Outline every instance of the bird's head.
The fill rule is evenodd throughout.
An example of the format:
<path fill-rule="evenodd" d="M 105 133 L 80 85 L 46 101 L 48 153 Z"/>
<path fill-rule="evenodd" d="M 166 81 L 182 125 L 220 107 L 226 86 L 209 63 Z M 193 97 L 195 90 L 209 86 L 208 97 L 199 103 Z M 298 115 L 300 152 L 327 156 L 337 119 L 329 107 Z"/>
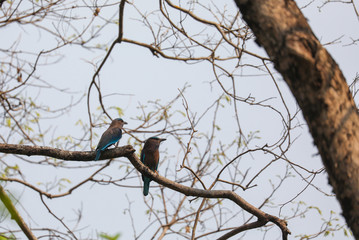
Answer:
<path fill-rule="evenodd" d="M 158 148 L 161 142 L 165 141 L 166 140 L 165 138 L 151 137 L 150 138 L 146 140 L 145 145 L 146 147 L 146 145 L 149 146 L 155 146 L 153 147 Z"/>
<path fill-rule="evenodd" d="M 124 124 L 127 124 L 127 122 L 126 122 L 121 118 L 117 118 L 112 121 L 111 126 L 117 126 L 121 128 L 122 128 Z"/>
<path fill-rule="evenodd" d="M 152 141 L 160 143 L 164 141 L 166 141 L 166 139 L 164 138 L 152 137 L 148 139 L 151 141 Z"/>

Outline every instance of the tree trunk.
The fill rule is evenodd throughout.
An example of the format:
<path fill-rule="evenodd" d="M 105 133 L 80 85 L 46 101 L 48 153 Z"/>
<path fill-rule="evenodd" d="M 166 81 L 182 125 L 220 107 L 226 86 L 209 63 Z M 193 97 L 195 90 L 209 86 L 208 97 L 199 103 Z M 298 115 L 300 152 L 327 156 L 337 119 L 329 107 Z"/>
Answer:
<path fill-rule="evenodd" d="M 293 0 L 235 0 L 245 20 L 256 36 L 258 44 L 264 47 L 267 53 L 274 63 L 275 67 L 281 74 L 289 86 L 301 109 L 309 127 L 311 134 L 318 149 L 329 176 L 329 181 L 341 205 L 344 216 L 355 237 L 359 240 L 359 126 L 359 119 L 358 112 L 344 77 L 337 64 L 323 47 L 313 33 L 305 18 Z"/>

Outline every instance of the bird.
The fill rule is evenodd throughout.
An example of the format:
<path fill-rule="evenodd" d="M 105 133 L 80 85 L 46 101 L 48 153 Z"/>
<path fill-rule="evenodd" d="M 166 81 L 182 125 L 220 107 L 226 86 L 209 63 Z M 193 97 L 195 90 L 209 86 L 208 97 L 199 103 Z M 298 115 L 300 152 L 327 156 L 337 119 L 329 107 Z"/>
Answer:
<path fill-rule="evenodd" d="M 95 161 L 97 161 L 100 157 L 101 153 L 107 149 L 110 146 L 114 144 L 120 140 L 122 136 L 122 129 L 124 124 L 128 124 L 121 118 L 115 118 L 111 123 L 109 127 L 102 135 L 96 149 L 96 154 Z"/>
<path fill-rule="evenodd" d="M 141 162 L 153 171 L 157 172 L 157 170 L 159 162 L 159 149 L 160 143 L 166 140 L 167 139 L 155 137 L 150 137 L 152 138 L 147 139 L 141 152 Z M 147 197 L 149 190 L 149 186 L 152 179 L 142 174 L 142 179 L 144 183 L 143 193 L 145 197 L 146 195 Z"/>

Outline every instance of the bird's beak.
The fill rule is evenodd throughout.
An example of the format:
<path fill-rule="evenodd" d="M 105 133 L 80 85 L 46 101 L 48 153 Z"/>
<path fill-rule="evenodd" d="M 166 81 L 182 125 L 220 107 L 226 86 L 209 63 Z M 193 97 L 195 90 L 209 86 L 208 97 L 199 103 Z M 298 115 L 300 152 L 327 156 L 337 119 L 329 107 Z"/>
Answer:
<path fill-rule="evenodd" d="M 123 122 L 123 124 L 129 124 L 127 122 Z"/>
<path fill-rule="evenodd" d="M 160 141 L 161 142 L 166 141 L 166 139 L 165 138 L 161 138 Z"/>

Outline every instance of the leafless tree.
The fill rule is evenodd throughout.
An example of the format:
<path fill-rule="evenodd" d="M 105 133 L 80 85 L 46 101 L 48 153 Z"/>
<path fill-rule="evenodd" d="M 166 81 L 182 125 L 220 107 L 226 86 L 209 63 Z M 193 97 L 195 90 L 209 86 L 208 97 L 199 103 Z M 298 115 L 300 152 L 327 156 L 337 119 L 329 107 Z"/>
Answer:
<path fill-rule="evenodd" d="M 0 80 L 1 125 L 0 162 L 0 198 L 10 215 L 19 226 L 0 227 L 0 237 L 21 238 L 23 232 L 29 239 L 118 239 L 120 235 L 107 233 L 94 233 L 83 227 L 87 221 L 81 208 L 72 215 L 64 217 L 58 212 L 72 208 L 64 204 L 61 209 L 51 206 L 51 199 L 67 199 L 90 186 L 113 187 L 126 196 L 126 205 L 112 206 L 113 209 L 120 207 L 131 224 L 133 239 L 254 239 L 287 239 L 296 222 L 310 214 L 320 213 L 315 220 L 319 227 L 310 232 L 294 232 L 299 239 L 310 239 L 343 233 L 350 239 L 352 234 L 338 214 L 323 206 L 308 205 L 301 199 L 309 190 L 329 200 L 334 197 L 325 185 L 315 182 L 328 176 L 349 227 L 358 239 L 358 181 L 356 136 L 357 109 L 353 99 L 356 95 L 357 80 L 349 88 L 338 66 L 316 38 L 295 2 L 286 0 L 239 0 L 222 2 L 180 1 L 161 0 L 149 3 L 130 1 L 0 1 L 0 34 L 9 38 L 2 38 Z M 136 81 L 141 89 L 141 79 L 135 79 L 135 74 L 107 79 L 105 73 L 126 45 L 140 50 L 143 55 L 150 53 L 153 58 L 204 68 L 212 77 L 193 93 L 191 84 L 173 85 L 177 92 L 169 100 L 160 95 L 153 96 L 151 92 L 162 87 L 154 84 L 146 91 L 148 102 L 138 102 L 136 109 L 126 109 L 125 97 L 129 102 L 136 98 L 136 89 L 125 89 L 128 81 Z M 130 124 L 125 130 L 126 146 L 109 149 L 102 154 L 100 162 L 93 162 L 95 155 L 94 148 L 106 124 L 116 116 L 123 116 Z M 145 139 L 154 135 L 166 136 L 168 144 L 161 148 L 161 161 L 158 174 L 153 173 L 139 161 L 138 154 Z M 10 192 L 21 185 L 24 192 L 36 192 L 39 198 L 32 200 L 49 213 L 48 218 L 56 220 L 56 227 L 43 226 L 35 227 L 37 219 L 25 212 L 32 207 Z M 309 128 L 325 167 L 301 162 L 295 156 L 301 150 L 296 143 Z M 65 72 L 80 73 L 80 67 L 75 64 L 64 65 L 77 69 L 72 71 L 61 64 L 74 59 L 84 59 L 88 75 L 71 76 L 72 80 L 86 84 L 82 92 L 61 83 Z M 158 185 L 152 184 L 149 197 L 141 197 L 142 174 L 150 175 Z M 55 169 L 57 177 L 44 181 L 30 173 Z M 298 103 L 294 104 L 278 72 L 283 77 Z M 140 216 L 135 214 L 139 201 L 148 210 Z M 140 71 L 142 66 L 129 66 L 120 63 L 120 69 L 132 68 L 133 72 Z M 40 44 L 33 43 L 33 34 L 37 34 Z M 71 177 L 65 177 L 67 169 L 76 175 Z M 331 212 L 328 218 L 321 216 L 322 211 Z M 255 43 L 263 46 L 268 55 L 258 48 Z M 358 15 L 353 0 L 350 5 Z M 117 233 L 131 230 L 118 228 Z M 96 193 L 90 189 L 87 198 Z M 251 121 L 257 122 L 256 127 L 252 128 Z M 315 4 L 314 0 L 302 7 Z M 261 84 L 252 84 L 253 79 Z"/>

